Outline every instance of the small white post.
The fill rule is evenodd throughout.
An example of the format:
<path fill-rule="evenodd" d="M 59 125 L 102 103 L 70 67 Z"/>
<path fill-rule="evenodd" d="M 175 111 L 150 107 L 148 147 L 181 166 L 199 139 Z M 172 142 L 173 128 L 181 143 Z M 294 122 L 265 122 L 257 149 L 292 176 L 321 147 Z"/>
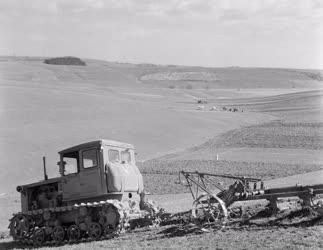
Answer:
<path fill-rule="evenodd" d="M 217 152 L 216 159 L 218 162 L 219 158 L 218 153 Z"/>

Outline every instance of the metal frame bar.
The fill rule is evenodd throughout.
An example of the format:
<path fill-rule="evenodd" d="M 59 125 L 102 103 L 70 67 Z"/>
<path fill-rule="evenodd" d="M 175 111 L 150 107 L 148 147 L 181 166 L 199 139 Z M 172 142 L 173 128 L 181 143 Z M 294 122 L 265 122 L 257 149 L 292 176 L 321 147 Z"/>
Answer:
<path fill-rule="evenodd" d="M 236 191 L 235 195 L 236 199 L 232 200 L 232 202 L 238 201 L 242 201 L 266 199 L 268 200 L 287 197 L 298 197 L 302 199 L 305 197 L 312 197 L 319 194 L 323 194 L 323 184 L 316 185 L 302 186 L 293 186 L 278 188 L 264 189 L 262 184 L 260 189 L 253 189 L 257 187 L 257 183 L 263 180 L 256 178 L 243 177 L 228 175 L 206 173 L 197 171 L 193 172 L 187 171 L 179 171 L 179 181 L 182 175 L 184 176 L 188 185 L 194 201 L 199 195 L 200 190 L 205 192 L 210 195 L 213 195 L 208 186 L 214 186 L 222 192 L 227 191 L 212 179 L 212 177 L 216 177 L 235 180 L 241 182 L 243 186 L 243 192 Z M 253 183 L 253 187 L 249 186 Z"/>
<path fill-rule="evenodd" d="M 225 178 L 231 179 L 248 180 L 252 182 L 255 181 L 261 181 L 261 179 L 257 178 L 248 177 L 238 176 L 229 175 L 221 174 L 214 174 L 201 172 L 195 171 L 196 172 L 188 171 L 183 171 L 183 170 L 178 173 L 182 173 L 183 175 L 187 174 L 192 175 L 209 176 Z"/>

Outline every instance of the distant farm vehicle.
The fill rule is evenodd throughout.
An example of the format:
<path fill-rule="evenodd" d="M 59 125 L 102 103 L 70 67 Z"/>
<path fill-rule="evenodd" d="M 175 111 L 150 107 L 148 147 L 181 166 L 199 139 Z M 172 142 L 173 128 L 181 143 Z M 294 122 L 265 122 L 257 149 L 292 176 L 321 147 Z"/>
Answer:
<path fill-rule="evenodd" d="M 291 186 L 287 187 L 266 189 L 264 183 L 261 179 L 235 176 L 229 175 L 221 175 L 208 173 L 179 171 L 179 182 L 177 183 L 186 185 L 189 189 L 193 198 L 193 203 L 191 213 L 192 217 L 200 222 L 215 223 L 224 223 L 231 217 L 238 217 L 242 215 L 242 211 L 238 211 L 230 208 L 232 204 L 238 201 L 242 201 L 259 200 L 263 199 L 269 201 L 269 207 L 274 214 L 278 209 L 277 202 L 277 198 L 298 197 L 303 201 L 303 206 L 314 206 L 313 198 L 318 195 L 323 194 L 323 184 L 306 186 Z M 233 183 L 227 188 L 223 187 L 223 182 L 219 182 L 219 179 L 226 181 L 233 180 Z M 185 180 L 181 179 L 183 176 Z"/>
<path fill-rule="evenodd" d="M 151 203 L 146 201 L 142 176 L 135 164 L 135 155 L 134 148 L 131 144 L 108 140 L 97 140 L 68 148 L 59 152 L 60 158 L 58 162 L 60 177 L 48 179 L 46 172 L 46 163 L 44 158 L 44 181 L 18 186 L 17 190 L 21 195 L 21 212 L 14 214 L 10 221 L 10 234 L 14 240 L 27 244 L 32 244 L 40 246 L 48 242 L 60 245 L 66 241 L 77 242 L 84 238 L 95 240 L 102 238 L 110 238 L 135 225 L 144 225 L 158 223 L 158 214 L 162 211 Z"/>
<path fill-rule="evenodd" d="M 198 104 L 207 104 L 208 103 L 207 98 L 198 98 L 197 101 Z"/>
<path fill-rule="evenodd" d="M 216 111 L 218 109 L 214 106 L 213 105 L 210 109 L 210 111 Z"/>
<path fill-rule="evenodd" d="M 203 105 L 199 105 L 197 108 L 197 110 L 204 110 L 205 108 L 205 106 Z"/>

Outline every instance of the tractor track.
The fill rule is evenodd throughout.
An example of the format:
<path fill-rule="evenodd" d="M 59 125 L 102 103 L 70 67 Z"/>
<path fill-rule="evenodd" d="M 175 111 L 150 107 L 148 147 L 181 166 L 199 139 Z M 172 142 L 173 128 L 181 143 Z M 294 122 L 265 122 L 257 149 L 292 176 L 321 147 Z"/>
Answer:
<path fill-rule="evenodd" d="M 14 241 L 24 245 L 40 246 L 63 245 L 69 243 L 73 243 L 86 242 L 96 240 L 111 239 L 131 228 L 131 224 L 130 220 L 135 218 L 151 223 L 155 219 L 152 211 L 147 211 L 144 217 L 142 211 L 134 210 L 126 204 L 116 200 L 106 200 L 106 201 L 82 203 L 73 205 L 33 210 L 24 213 L 20 212 L 13 215 L 9 225 L 10 233 L 13 237 Z M 63 216 L 68 216 L 73 213 L 78 215 L 74 223 L 62 224 L 59 218 Z M 149 202 L 147 207 L 152 207 Z M 139 225 L 138 220 L 136 225 Z"/>

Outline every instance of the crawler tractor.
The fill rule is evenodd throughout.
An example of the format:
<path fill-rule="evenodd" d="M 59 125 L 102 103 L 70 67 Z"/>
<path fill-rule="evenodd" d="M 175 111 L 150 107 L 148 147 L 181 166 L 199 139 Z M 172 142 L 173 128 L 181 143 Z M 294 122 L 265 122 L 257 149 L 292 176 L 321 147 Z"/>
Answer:
<path fill-rule="evenodd" d="M 21 212 L 14 214 L 10 221 L 9 230 L 14 240 L 35 245 L 42 245 L 46 243 L 62 244 L 67 241 L 76 242 L 83 240 L 96 240 L 102 238 L 110 238 L 135 225 L 157 223 L 160 210 L 151 203 L 145 200 L 145 196 L 142 176 L 135 164 L 135 154 L 133 145 L 109 140 L 98 140 L 68 148 L 59 152 L 60 158 L 58 162 L 60 177 L 48 179 L 46 172 L 46 162 L 44 157 L 44 181 L 18 186 L 17 190 L 21 195 Z"/>

